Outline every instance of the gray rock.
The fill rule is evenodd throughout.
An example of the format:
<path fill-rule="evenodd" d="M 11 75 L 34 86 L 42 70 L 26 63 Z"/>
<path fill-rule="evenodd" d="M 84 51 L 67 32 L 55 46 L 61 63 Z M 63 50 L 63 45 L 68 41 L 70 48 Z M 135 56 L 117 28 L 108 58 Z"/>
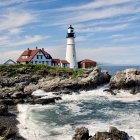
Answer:
<path fill-rule="evenodd" d="M 82 128 L 77 128 L 73 137 L 72 140 L 88 140 L 90 138 L 88 129 L 84 127 L 80 127 Z"/>
<path fill-rule="evenodd" d="M 140 87 L 140 70 L 132 69 L 126 69 L 126 70 L 118 72 L 117 72 L 115 76 L 111 78 L 110 83 L 110 88 L 113 89 L 125 89 L 132 90 L 133 95 L 134 94 L 139 92 L 140 90 L 139 91 Z"/>
<path fill-rule="evenodd" d="M 93 136 L 89 136 L 89 132 L 87 128 L 83 127 L 79 128 L 77 128 L 73 137 L 72 140 L 136 140 L 131 136 L 130 138 L 127 133 L 123 131 L 121 131 L 114 127 L 110 127 L 109 132 L 98 132 Z"/>
<path fill-rule="evenodd" d="M 24 98 L 25 94 L 24 96 L 23 92 L 15 92 L 12 96 L 11 94 L 11 98 L 16 99 L 22 98 L 20 99 Z"/>

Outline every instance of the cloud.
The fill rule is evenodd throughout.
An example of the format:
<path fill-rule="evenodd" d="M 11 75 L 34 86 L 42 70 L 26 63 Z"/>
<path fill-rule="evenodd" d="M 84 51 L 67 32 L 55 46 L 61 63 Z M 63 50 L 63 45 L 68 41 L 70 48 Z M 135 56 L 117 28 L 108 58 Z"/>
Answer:
<path fill-rule="evenodd" d="M 56 9 L 52 9 L 52 11 L 58 11 L 56 12 L 61 11 L 66 11 L 64 12 L 69 11 L 73 11 L 84 10 L 95 9 L 107 6 L 115 5 L 120 4 L 128 3 L 129 2 L 133 2 L 130 0 L 115 0 L 117 1 L 113 0 L 106 0 L 108 1 L 104 0 L 95 0 L 94 2 L 90 2 L 90 3 L 78 6 L 63 7 L 63 8 Z"/>
<path fill-rule="evenodd" d="M 0 16 L 1 20 L 0 25 L 0 31 L 7 30 L 9 30 L 17 28 L 19 29 L 19 27 L 21 27 L 30 23 L 33 23 L 36 18 L 35 15 L 32 14 L 28 12 L 24 11 L 17 11 L 19 12 L 15 11 L 9 11 L 4 14 L 1 14 Z"/>
<path fill-rule="evenodd" d="M 135 65 L 140 64 L 138 57 L 139 59 L 140 57 L 138 52 L 140 52 L 140 47 L 138 46 L 112 46 L 110 47 L 104 46 L 102 47 L 95 47 L 77 48 L 77 52 L 78 60 L 81 60 L 86 58 L 86 59 L 88 58 L 94 60 L 98 62 L 106 63 L 119 64 L 133 64 Z M 134 57 L 133 59 L 129 59 L 133 57 Z"/>
<path fill-rule="evenodd" d="M 19 5 L 34 4 L 38 4 L 43 3 L 53 2 L 57 0 L 43 0 L 39 1 L 31 0 L 4 0 L 4 1 L 0 3 L 0 7 L 2 7 L 2 8 L 11 6 L 15 7 L 16 4 Z"/>
<path fill-rule="evenodd" d="M 23 39 L 11 42 L 10 46 L 19 46 L 33 43 L 38 43 L 36 42 L 40 41 L 44 39 L 45 39 L 49 38 L 46 36 L 46 37 L 38 35 L 35 35 L 31 36 L 25 36 L 25 38 L 23 38 Z"/>
<path fill-rule="evenodd" d="M 134 34 L 130 35 L 118 34 L 114 35 L 113 34 L 110 38 L 112 39 L 112 41 L 117 42 L 128 41 L 126 42 L 133 40 L 139 39 L 139 35 Z"/>
<path fill-rule="evenodd" d="M 19 46 L 35 43 L 40 42 L 42 40 L 47 39 L 50 37 L 48 36 L 34 35 L 30 36 L 25 36 L 19 39 L 15 40 L 13 40 L 5 36 L 1 36 L 0 39 L 1 43 L 0 41 L 0 46 L 3 47 L 8 47 Z"/>
<path fill-rule="evenodd" d="M 23 32 L 21 28 L 11 28 L 13 29 L 9 29 L 10 36 L 11 35 L 17 35 L 21 33 L 22 32 Z"/>
<path fill-rule="evenodd" d="M 122 24 L 122 25 L 108 26 L 104 26 L 98 27 L 98 26 L 86 28 L 82 28 L 76 29 L 78 33 L 79 32 L 95 32 L 108 31 L 114 31 L 118 30 L 116 31 L 120 30 L 124 30 L 129 28 L 129 24 Z"/>
<path fill-rule="evenodd" d="M 105 1 L 107 0 L 96 0 L 96 1 L 83 5 L 71 7 L 67 7 L 56 9 L 52 9 L 51 12 L 54 14 L 56 14 L 56 18 L 55 16 L 53 17 L 57 19 L 57 23 L 52 24 L 53 26 L 68 25 L 69 23 L 74 24 L 83 23 L 91 21 L 93 22 L 97 20 L 103 20 L 107 19 L 121 16 L 126 15 L 130 15 L 135 14 L 140 12 L 140 8 L 138 6 L 137 2 L 134 3 L 130 0 L 116 0 L 118 1 L 112 0 L 108 0 L 108 2 Z M 118 4 L 123 4 L 120 6 L 118 6 Z M 47 12 L 49 13 L 51 11 L 48 10 Z M 70 11 L 72 12 L 69 12 Z"/>

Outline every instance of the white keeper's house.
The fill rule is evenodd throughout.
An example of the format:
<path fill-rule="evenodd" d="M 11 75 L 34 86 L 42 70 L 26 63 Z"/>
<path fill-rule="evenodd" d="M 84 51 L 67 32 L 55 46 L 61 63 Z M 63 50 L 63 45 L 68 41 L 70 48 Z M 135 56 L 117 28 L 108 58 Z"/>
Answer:
<path fill-rule="evenodd" d="M 40 49 L 36 47 L 36 49 L 32 50 L 28 48 L 29 49 L 25 50 L 17 60 L 17 63 L 20 64 L 45 64 L 49 66 L 65 67 L 68 67 L 69 69 L 69 62 L 65 60 L 55 59 L 53 59 L 51 55 L 47 52 L 43 49 L 45 48 Z"/>

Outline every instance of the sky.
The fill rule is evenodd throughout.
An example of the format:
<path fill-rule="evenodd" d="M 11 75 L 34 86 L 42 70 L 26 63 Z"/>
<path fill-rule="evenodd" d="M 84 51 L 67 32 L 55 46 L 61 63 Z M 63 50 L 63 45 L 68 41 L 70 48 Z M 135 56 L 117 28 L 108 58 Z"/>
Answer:
<path fill-rule="evenodd" d="M 7 59 L 12 59 L 16 61 L 23 51 L 28 48 L 33 49 L 37 46 L 40 48 L 45 48 L 46 51 L 51 54 L 53 58 L 58 58 L 65 59 L 66 45 L 66 39 L 67 29 L 70 24 L 74 27 L 76 36 L 75 40 L 76 44 L 77 60 L 87 59 L 91 59 L 101 63 L 108 63 L 120 65 L 140 65 L 140 0 L 0 0 L 0 63 L 4 63 Z"/>

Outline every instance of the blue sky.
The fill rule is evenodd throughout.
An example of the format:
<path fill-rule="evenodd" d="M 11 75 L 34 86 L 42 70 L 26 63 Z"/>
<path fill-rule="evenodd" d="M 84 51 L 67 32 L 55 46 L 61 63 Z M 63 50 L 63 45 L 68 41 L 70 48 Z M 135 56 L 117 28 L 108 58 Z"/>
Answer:
<path fill-rule="evenodd" d="M 76 35 L 76 43 L 77 59 L 79 60 L 87 58 L 92 59 L 98 62 L 106 63 L 119 64 L 125 64 L 140 65 L 140 0 L 78 0 L 74 1 L 70 0 L 0 0 L 0 20 L 1 18 L 0 27 L 0 63 L 4 62 L 10 58 L 16 60 L 22 52 L 24 50 L 29 47 L 29 48 L 33 49 L 37 46 L 40 48 L 44 48 L 55 58 L 65 58 L 66 42 L 66 36 L 67 28 L 71 23 L 75 29 Z"/>

